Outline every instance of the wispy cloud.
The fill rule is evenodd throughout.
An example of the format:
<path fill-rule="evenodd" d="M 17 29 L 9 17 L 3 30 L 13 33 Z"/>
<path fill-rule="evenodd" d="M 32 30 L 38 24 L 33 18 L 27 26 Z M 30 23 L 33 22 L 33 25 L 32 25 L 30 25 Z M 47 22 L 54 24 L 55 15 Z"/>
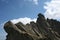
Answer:
<path fill-rule="evenodd" d="M 8 21 L 6 21 L 0 24 L 0 40 L 5 40 L 6 38 L 7 33 L 4 31 L 4 24 Z"/>
<path fill-rule="evenodd" d="M 38 5 L 38 0 L 26 0 L 24 1 L 29 1 L 35 3 L 33 4 Z"/>
<path fill-rule="evenodd" d="M 22 22 L 24 24 L 30 23 L 30 21 L 32 21 L 36 22 L 36 18 L 32 19 L 27 17 L 23 17 L 25 18 L 20 18 L 11 20 L 14 24 L 20 22 Z"/>
<path fill-rule="evenodd" d="M 33 1 L 37 6 L 38 4 L 38 0 L 33 0 Z"/>
<path fill-rule="evenodd" d="M 49 2 L 45 2 L 45 6 L 43 7 L 47 10 L 46 11 L 44 14 L 46 18 L 50 18 L 51 20 L 51 18 L 59 20 L 60 18 L 60 0 L 52 0 Z"/>

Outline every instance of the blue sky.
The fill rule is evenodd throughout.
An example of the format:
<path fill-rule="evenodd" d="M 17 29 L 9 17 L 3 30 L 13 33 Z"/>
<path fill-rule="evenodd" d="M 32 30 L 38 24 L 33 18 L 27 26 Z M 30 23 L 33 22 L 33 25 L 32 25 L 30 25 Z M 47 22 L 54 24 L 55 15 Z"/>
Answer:
<path fill-rule="evenodd" d="M 12 20 L 12 19 L 24 18 L 25 17 L 31 18 L 30 22 L 33 18 L 37 18 L 37 15 L 38 13 L 41 13 L 47 16 L 46 17 L 48 17 L 48 18 L 58 19 L 59 20 L 60 17 L 60 9 L 59 8 L 60 6 L 57 6 L 60 5 L 60 1 L 59 0 L 58 1 L 57 0 L 0 0 L 0 40 L 4 40 L 5 39 L 6 34 L 3 28 L 3 23 L 9 20 Z M 56 11 L 56 10 L 59 10 L 59 11 Z M 59 4 L 57 5 L 57 4 Z M 57 8 L 55 9 L 55 8 Z M 55 6 L 55 7 L 54 7 Z M 52 10 L 52 11 L 51 11 Z"/>
<path fill-rule="evenodd" d="M 41 0 L 43 1 L 39 0 L 38 0 L 38 4 L 33 3 L 33 1 L 24 0 L 26 1 L 22 0 L 3 0 L 5 1 L 0 0 L 0 23 L 4 22 L 5 21 L 10 20 L 15 18 L 26 17 L 34 18 L 38 15 L 37 14 L 41 12 L 41 13 L 45 13 L 43 12 L 45 11 L 43 7 L 44 7 L 44 2 L 47 0 Z M 50 0 L 48 0 L 48 1 L 49 1 Z"/>

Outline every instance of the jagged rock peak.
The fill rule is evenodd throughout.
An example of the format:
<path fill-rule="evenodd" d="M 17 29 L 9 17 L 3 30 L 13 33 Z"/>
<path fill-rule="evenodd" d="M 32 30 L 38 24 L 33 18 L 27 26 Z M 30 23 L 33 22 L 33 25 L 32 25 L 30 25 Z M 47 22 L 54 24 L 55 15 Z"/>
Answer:
<path fill-rule="evenodd" d="M 56 21 L 57 20 L 45 19 L 44 14 L 43 16 L 40 12 L 38 15 L 38 17 L 36 23 L 32 21 L 32 22 L 29 23 L 31 24 L 27 24 L 25 25 L 22 23 L 21 22 L 14 24 L 10 21 L 6 22 L 4 26 L 4 29 L 6 32 L 7 33 L 6 40 L 60 40 L 60 30 L 59 32 L 60 28 L 60 22 Z"/>
<path fill-rule="evenodd" d="M 38 17 L 43 17 L 44 19 L 44 15 L 40 13 L 39 12 Z"/>

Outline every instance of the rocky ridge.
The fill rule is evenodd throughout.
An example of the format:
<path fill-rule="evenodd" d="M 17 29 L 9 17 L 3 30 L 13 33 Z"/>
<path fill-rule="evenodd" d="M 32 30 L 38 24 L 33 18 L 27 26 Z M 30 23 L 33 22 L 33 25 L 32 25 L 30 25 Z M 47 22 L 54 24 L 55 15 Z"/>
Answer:
<path fill-rule="evenodd" d="M 32 21 L 33 22 L 29 22 L 31 23 L 29 24 L 24 25 L 24 24 L 20 22 L 16 24 L 14 24 L 10 21 L 6 22 L 4 26 L 4 29 L 6 32 L 7 33 L 6 40 L 60 40 L 60 30 L 59 32 L 60 28 L 60 22 L 56 20 L 50 19 L 45 19 L 44 14 L 43 16 L 40 12 L 38 15 L 38 17 L 36 23 Z"/>

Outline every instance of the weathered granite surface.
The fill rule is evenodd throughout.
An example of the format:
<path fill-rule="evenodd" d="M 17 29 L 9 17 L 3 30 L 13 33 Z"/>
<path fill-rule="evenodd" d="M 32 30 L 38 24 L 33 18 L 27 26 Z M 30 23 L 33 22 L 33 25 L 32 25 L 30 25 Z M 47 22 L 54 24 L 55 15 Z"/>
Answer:
<path fill-rule="evenodd" d="M 60 22 L 56 20 L 50 19 L 45 19 L 44 14 L 43 16 L 40 12 L 38 15 L 38 17 L 36 23 L 32 21 L 33 22 L 29 22 L 31 23 L 29 24 L 24 25 L 24 24 L 20 22 L 16 24 L 14 24 L 10 21 L 6 22 L 4 26 L 4 29 L 6 32 L 7 33 L 6 40 L 60 40 Z"/>

